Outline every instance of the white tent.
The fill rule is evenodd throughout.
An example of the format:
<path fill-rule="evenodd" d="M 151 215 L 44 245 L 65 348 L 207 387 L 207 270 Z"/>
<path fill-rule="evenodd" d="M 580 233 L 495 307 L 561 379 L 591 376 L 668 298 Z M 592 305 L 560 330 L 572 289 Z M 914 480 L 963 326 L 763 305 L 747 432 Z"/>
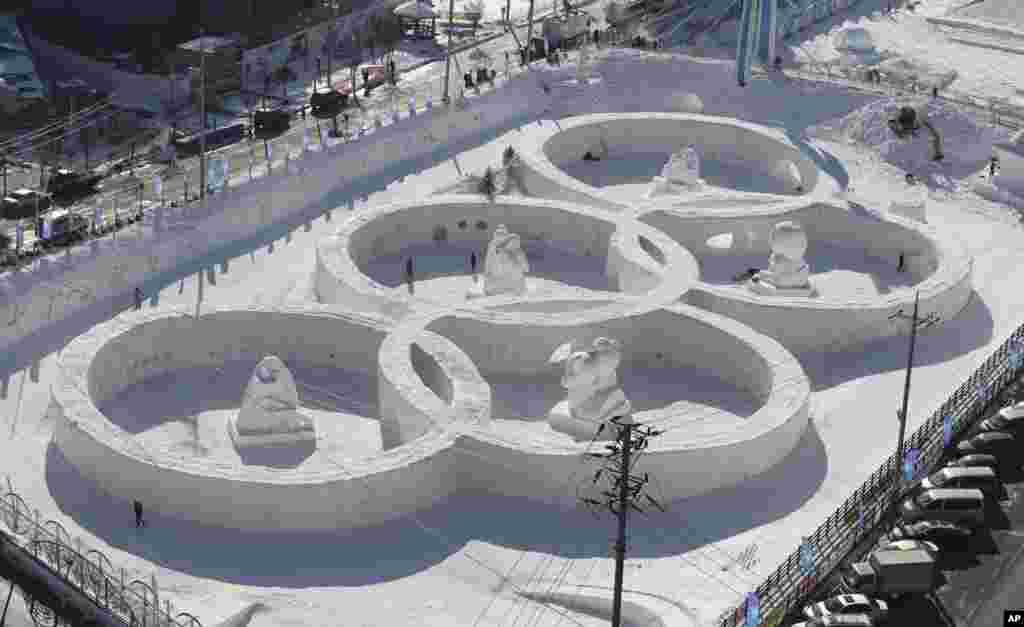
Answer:
<path fill-rule="evenodd" d="M 876 48 L 873 39 L 868 31 L 862 28 L 851 28 L 839 32 L 834 37 L 833 42 L 836 49 L 840 51 L 846 51 L 854 53 L 867 53 L 875 51 Z"/>
<path fill-rule="evenodd" d="M 394 11 L 394 14 L 406 19 L 415 20 L 436 18 L 439 14 L 433 10 L 432 5 L 428 2 L 417 0 L 410 0 L 397 6 Z"/>

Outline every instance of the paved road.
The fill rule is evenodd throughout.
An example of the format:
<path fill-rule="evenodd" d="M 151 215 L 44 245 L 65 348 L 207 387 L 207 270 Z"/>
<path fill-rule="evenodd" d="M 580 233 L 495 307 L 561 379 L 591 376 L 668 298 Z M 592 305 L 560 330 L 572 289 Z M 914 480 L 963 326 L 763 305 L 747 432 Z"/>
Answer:
<path fill-rule="evenodd" d="M 960 546 L 949 546 L 940 555 L 939 564 L 944 581 L 934 595 L 890 602 L 890 617 L 886 624 L 893 627 L 998 627 L 1002 625 L 1002 609 L 1024 607 L 1024 469 L 1009 463 L 1007 468 L 999 471 L 1006 490 L 1001 497 L 988 503 L 986 525 Z M 826 584 L 818 588 L 816 599 L 820 599 L 839 582 L 834 574 Z M 858 559 L 877 543 L 876 535 L 859 545 Z M 1004 393 L 1004 400 L 1024 400 L 1024 389 Z M 796 617 L 792 616 L 784 625 L 792 624 Z M 1003 403 L 996 403 L 991 413 Z M 1016 464 L 1024 461 L 1023 454 Z"/>
<path fill-rule="evenodd" d="M 370 126 L 376 115 L 388 120 L 396 107 L 404 112 L 410 97 L 414 97 L 421 107 L 428 98 L 437 106 L 442 101 L 445 65 L 442 60 L 399 69 L 402 77 L 396 89 L 376 88 L 369 97 L 359 97 L 359 106 L 348 110 L 353 129 L 361 125 Z M 516 57 L 516 40 L 507 32 L 490 38 L 484 37 L 472 46 L 453 56 L 451 95 L 456 95 L 462 86 L 461 76 L 474 65 L 465 57 L 472 48 L 480 48 L 489 54 L 499 75 L 498 88 L 505 82 L 505 51 L 509 52 L 510 64 L 508 68 L 513 76 L 521 72 Z M 72 208 L 92 218 L 92 207 L 100 206 L 105 220 L 113 220 L 115 203 L 122 213 L 124 208 L 138 206 L 137 183 L 129 181 L 126 173 L 104 181 L 105 190 Z M 258 177 L 266 168 L 262 143 L 245 141 L 207 154 L 227 158 L 234 182 L 241 182 L 248 178 L 250 161 L 256 163 L 253 172 Z M 178 160 L 184 173 L 168 178 L 163 185 L 163 198 L 168 201 L 183 202 L 187 191 L 193 198 L 198 188 L 198 157 Z M 273 151 L 274 169 L 284 166 L 283 145 L 294 157 L 302 150 L 302 135 L 306 126 L 315 127 L 315 122 L 311 120 L 295 120 L 290 131 L 276 140 Z M 134 171 L 136 175 L 147 181 L 143 193 L 143 201 L 158 202 L 149 179 L 152 175 L 163 170 L 164 166 L 154 164 Z M 590 15 L 599 18 L 601 10 L 595 0 L 589 0 L 582 4 Z M 330 146 L 342 141 L 327 138 L 330 121 L 321 122 L 325 142 Z M 331 78 L 335 82 L 348 78 L 351 71 L 339 68 Z M 527 27 L 523 24 L 515 29 L 519 42 L 525 42 Z M 305 99 L 313 89 L 311 81 L 296 96 Z M 14 221 L 7 221 L 0 228 L 14 236 Z M 539 36 L 541 28 L 538 15 L 534 25 L 534 33 Z M 32 234 L 26 234 L 25 245 L 30 245 L 33 240 Z"/>

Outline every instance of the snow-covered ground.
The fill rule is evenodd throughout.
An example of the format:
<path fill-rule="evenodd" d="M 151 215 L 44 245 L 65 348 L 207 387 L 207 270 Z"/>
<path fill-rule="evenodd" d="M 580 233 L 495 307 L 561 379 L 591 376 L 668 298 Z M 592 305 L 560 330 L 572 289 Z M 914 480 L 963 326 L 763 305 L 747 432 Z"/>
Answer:
<path fill-rule="evenodd" d="M 611 519 L 594 520 L 588 514 L 555 512 L 540 504 L 487 497 L 459 497 L 414 517 L 371 529 L 339 534 L 242 533 L 151 515 L 148 529 L 135 530 L 128 495 L 108 495 L 81 477 L 52 444 L 49 387 L 55 376 L 55 354 L 44 354 L 36 340 L 19 347 L 26 369 L 0 375 L 0 467 L 27 502 L 127 569 L 129 578 L 157 575 L 163 595 L 212 626 L 257 601 L 269 608 L 252 616 L 250 625 L 596 625 L 608 622 L 570 610 L 562 614 L 513 595 L 515 588 L 541 593 L 568 583 L 607 597 L 611 584 Z M 627 590 L 663 597 L 680 610 L 675 625 L 709 625 L 756 585 L 893 451 L 896 434 L 894 415 L 902 389 L 906 339 L 896 338 L 851 351 L 799 356 L 814 384 L 813 423 L 798 446 L 782 463 L 741 485 L 674 503 L 670 514 L 634 519 L 626 579 Z M 929 114 L 947 142 L 950 170 L 935 172 L 928 222 L 963 239 L 974 256 L 975 298 L 957 318 L 920 335 L 909 424 L 912 430 L 1021 322 L 1024 236 L 1016 212 L 972 194 L 969 184 L 998 134 L 947 111 Z M 926 143 L 897 143 L 877 131 L 891 104 L 827 87 L 780 87 L 764 79 L 738 91 L 731 64 L 677 60 L 672 62 L 693 77 L 684 86 L 702 97 L 710 114 L 723 113 L 765 123 L 783 122 L 796 134 L 824 120 L 831 131 L 817 134 L 827 173 L 853 188 L 858 203 L 883 210 L 903 186 L 904 167 L 919 167 Z M 286 241 L 235 260 L 206 292 L 207 303 L 279 303 L 308 297 L 316 241 L 336 230 L 337 223 L 318 219 L 309 233 L 299 228 Z M 889 49 L 958 70 L 957 88 L 995 95 L 1020 86 L 1021 74 L 1005 71 L 1019 56 L 946 43 L 930 36 L 920 17 L 899 13 L 896 20 L 866 20 L 873 35 Z M 463 176 L 460 166 L 494 164 L 518 131 L 514 131 L 370 195 L 369 203 L 420 199 Z M 197 412 L 186 403 L 159 407 L 166 416 L 199 417 L 140 432 L 180 446 L 197 443 L 202 426 L 223 418 L 217 408 Z M 508 414 L 534 413 L 537 406 L 522 400 L 545 397 L 550 381 L 493 381 Z M 613 53 L 612 62 L 632 67 L 632 81 L 615 87 L 642 91 L 665 81 L 665 66 L 638 52 Z M 351 429 L 351 447 L 367 449 L 375 445 L 371 411 L 353 403 L 372 403 L 373 392 L 360 389 L 338 430 Z M 688 376 L 700 393 L 664 396 L 728 410 L 740 421 L 749 409 L 727 403 L 729 392 Z M 197 283 L 192 277 L 160 293 L 160 307 L 195 303 Z M 754 545 L 758 563 L 740 567 L 734 559 Z M 126 421 L 144 409 L 137 398 L 123 407 Z M 950 8 L 937 1 L 922 4 L 918 14 Z M 319 396 L 334 411 L 338 394 Z M 221 450 L 216 440 L 199 441 L 211 451 Z M 224 387 L 223 405 L 237 402 Z M 310 373 L 299 377 L 321 388 Z M 156 398 L 153 386 L 140 398 Z"/>

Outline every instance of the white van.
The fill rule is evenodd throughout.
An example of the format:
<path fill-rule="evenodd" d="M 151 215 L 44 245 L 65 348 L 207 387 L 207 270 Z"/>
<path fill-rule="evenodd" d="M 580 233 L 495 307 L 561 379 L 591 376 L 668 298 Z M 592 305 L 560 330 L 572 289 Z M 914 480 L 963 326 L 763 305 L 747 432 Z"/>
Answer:
<path fill-rule="evenodd" d="M 1000 485 L 995 471 L 989 467 L 980 466 L 976 467 L 946 467 L 923 479 L 920 484 L 921 490 L 928 490 L 940 488 L 967 489 L 978 489 L 989 495 L 997 495 Z"/>
<path fill-rule="evenodd" d="M 900 514 L 904 522 L 914 522 L 925 519 L 946 521 L 975 527 L 984 525 L 985 515 L 985 497 L 980 489 L 947 489 L 941 488 L 927 490 L 914 497 L 906 499 L 901 505 Z"/>

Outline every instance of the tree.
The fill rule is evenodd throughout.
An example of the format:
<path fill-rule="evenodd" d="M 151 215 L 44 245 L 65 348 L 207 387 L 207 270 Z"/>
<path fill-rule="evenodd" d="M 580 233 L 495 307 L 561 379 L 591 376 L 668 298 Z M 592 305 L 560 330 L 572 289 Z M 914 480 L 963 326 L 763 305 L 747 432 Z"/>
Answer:
<path fill-rule="evenodd" d="M 382 15 L 378 22 L 378 42 L 390 57 L 401 42 L 404 34 L 399 16 L 390 11 Z"/>
<path fill-rule="evenodd" d="M 463 8 L 467 18 L 470 19 L 473 25 L 473 36 L 476 37 L 476 31 L 483 16 L 484 8 L 484 4 L 483 0 L 468 0 L 464 3 Z"/>
<path fill-rule="evenodd" d="M 84 159 L 85 169 L 89 170 L 90 152 L 90 148 L 93 142 L 94 127 L 90 125 L 86 125 L 80 130 L 79 135 L 84 152 Z"/>
<path fill-rule="evenodd" d="M 297 78 L 295 72 L 287 65 L 283 65 L 274 70 L 273 76 L 273 80 L 282 85 L 282 93 L 285 98 L 287 98 L 287 84 Z"/>
<path fill-rule="evenodd" d="M 479 192 L 484 195 L 492 202 L 495 200 L 495 196 L 497 192 L 497 187 L 496 178 L 494 172 L 490 166 L 488 166 L 485 171 L 479 182 Z"/>
<path fill-rule="evenodd" d="M 605 21 L 612 27 L 616 26 L 622 18 L 622 6 L 615 0 L 609 0 L 604 6 L 604 11 Z"/>

